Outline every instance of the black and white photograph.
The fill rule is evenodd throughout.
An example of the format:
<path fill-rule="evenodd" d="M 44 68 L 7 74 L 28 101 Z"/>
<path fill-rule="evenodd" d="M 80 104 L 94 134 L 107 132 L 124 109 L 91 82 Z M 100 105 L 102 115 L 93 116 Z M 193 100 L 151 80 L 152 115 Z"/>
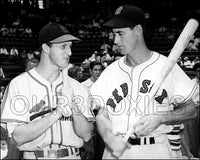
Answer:
<path fill-rule="evenodd" d="M 1 148 L 0 159 L 4 160 L 57 159 L 101 160 L 114 159 L 175 159 L 196 160 L 200 158 L 199 128 L 200 92 L 199 94 L 200 82 L 200 8 L 198 0 L 185 1 L 177 0 L 0 0 L 0 106 Z"/>

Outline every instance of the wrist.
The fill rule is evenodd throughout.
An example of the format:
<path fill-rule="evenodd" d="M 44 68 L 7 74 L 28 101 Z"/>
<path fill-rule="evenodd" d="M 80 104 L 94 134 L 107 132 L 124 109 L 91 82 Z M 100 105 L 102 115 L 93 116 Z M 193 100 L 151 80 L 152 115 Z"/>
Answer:
<path fill-rule="evenodd" d="M 168 114 L 161 114 L 163 115 L 159 115 L 160 124 L 166 124 L 168 116 Z"/>
<path fill-rule="evenodd" d="M 112 141 L 114 134 L 109 130 L 107 130 L 105 136 L 103 137 L 104 143 L 105 141 L 108 145 L 110 140 L 111 141 Z"/>

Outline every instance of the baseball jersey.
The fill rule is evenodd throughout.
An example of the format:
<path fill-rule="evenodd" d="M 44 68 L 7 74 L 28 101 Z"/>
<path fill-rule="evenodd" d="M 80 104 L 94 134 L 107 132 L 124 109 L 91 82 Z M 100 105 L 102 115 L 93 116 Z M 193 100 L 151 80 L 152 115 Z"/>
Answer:
<path fill-rule="evenodd" d="M 92 87 L 91 86 L 95 83 L 90 79 L 92 78 L 88 78 L 88 79 L 82 82 L 82 83 L 84 86 L 85 87 L 88 89 Z"/>
<path fill-rule="evenodd" d="M 57 79 L 51 84 L 45 79 L 38 74 L 34 68 L 28 72 L 25 72 L 13 79 L 8 86 L 6 90 L 1 108 L 2 109 L 1 120 L 7 123 L 8 129 L 11 135 L 16 125 L 23 123 L 28 123 L 32 121 L 38 120 L 47 115 L 53 110 L 55 109 L 58 103 L 58 99 L 61 94 L 61 89 L 63 85 L 61 73 Z M 66 146 L 70 146 L 74 147 L 79 148 L 83 145 L 83 140 L 78 136 L 76 134 L 73 127 L 73 123 L 72 116 L 68 117 L 63 116 L 58 120 L 44 133 L 40 136 L 34 140 L 26 143 L 18 147 L 20 150 L 35 151 L 33 150 L 41 149 L 51 144 L 56 144 Z M 69 77 L 69 81 L 73 89 L 74 93 L 74 100 L 76 104 L 80 107 L 83 114 L 88 120 L 92 120 L 93 117 L 88 106 L 88 93 L 86 89 L 77 81 Z"/>
<path fill-rule="evenodd" d="M 160 72 L 164 66 L 167 59 L 168 58 L 155 52 L 153 52 L 151 57 L 146 61 L 134 67 L 131 67 L 125 64 L 125 56 L 114 62 L 108 66 L 98 79 L 92 86 L 90 90 L 96 104 L 107 109 L 109 118 L 112 124 L 112 133 L 119 133 L 123 135 L 128 131 L 129 127 L 135 124 L 143 115 L 148 114 L 166 114 L 167 111 L 174 109 L 168 104 L 183 103 L 190 99 L 192 94 L 195 89 L 195 84 L 191 80 L 177 64 L 173 68 L 168 75 L 162 84 L 155 96 L 153 101 L 148 106 L 148 95 L 157 77 L 159 76 Z M 173 130 L 173 126 L 169 125 L 161 124 L 160 126 L 149 134 L 149 136 L 153 136 L 165 133 L 169 133 Z"/>

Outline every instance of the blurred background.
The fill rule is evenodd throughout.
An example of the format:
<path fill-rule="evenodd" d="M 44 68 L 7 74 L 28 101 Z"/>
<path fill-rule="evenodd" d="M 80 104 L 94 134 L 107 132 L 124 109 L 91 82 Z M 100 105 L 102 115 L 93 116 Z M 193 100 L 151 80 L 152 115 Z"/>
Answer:
<path fill-rule="evenodd" d="M 91 61 L 97 60 L 101 61 L 104 65 L 106 67 L 115 60 L 115 57 L 120 57 L 121 56 L 117 48 L 113 43 L 113 35 L 111 30 L 103 26 L 103 23 L 112 17 L 112 14 L 118 6 L 125 4 L 132 4 L 141 7 L 145 12 L 147 23 L 147 30 L 146 35 L 147 43 L 150 49 L 157 51 L 167 56 L 187 21 L 191 18 L 194 18 L 200 21 L 200 7 L 197 3 L 197 0 L 184 1 L 178 0 L 94 0 L 0 0 L 0 73 L 2 93 L 5 87 L 9 82 L 13 78 L 26 70 L 28 70 L 37 65 L 40 55 L 38 51 L 38 33 L 42 26 L 51 21 L 60 23 L 68 28 L 72 34 L 78 37 L 83 41 L 73 44 L 72 49 L 73 54 L 71 58 L 72 69 L 70 74 L 75 77 L 79 77 L 78 80 L 82 81 L 88 78 L 89 74 L 88 68 Z M 195 64 L 199 63 L 200 47 L 200 33 L 198 28 L 178 62 L 181 66 L 191 78 L 195 78 Z M 80 74 L 80 76 L 75 75 Z"/>

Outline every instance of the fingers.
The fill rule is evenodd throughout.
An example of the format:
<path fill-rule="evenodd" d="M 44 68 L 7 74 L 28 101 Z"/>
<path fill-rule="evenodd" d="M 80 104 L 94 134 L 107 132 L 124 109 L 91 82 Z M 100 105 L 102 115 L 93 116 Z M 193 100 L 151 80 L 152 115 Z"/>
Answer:
<path fill-rule="evenodd" d="M 146 123 L 145 124 L 141 124 L 137 126 L 135 126 L 135 134 L 138 136 L 146 136 L 151 132 L 153 131 L 150 125 L 151 124 Z"/>
<path fill-rule="evenodd" d="M 57 111 L 60 117 L 62 116 L 67 117 L 68 117 L 72 115 L 72 113 L 71 109 L 69 105 L 64 105 L 66 106 L 57 106 Z"/>

